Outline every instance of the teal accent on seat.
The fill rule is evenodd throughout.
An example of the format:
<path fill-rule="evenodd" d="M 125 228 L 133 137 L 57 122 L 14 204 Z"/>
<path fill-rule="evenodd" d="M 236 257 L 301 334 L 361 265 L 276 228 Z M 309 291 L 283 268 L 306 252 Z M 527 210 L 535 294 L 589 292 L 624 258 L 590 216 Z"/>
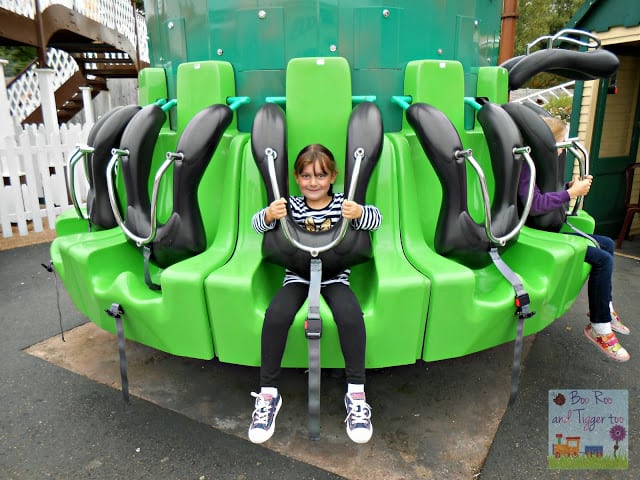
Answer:
<path fill-rule="evenodd" d="M 513 288 L 491 263 L 484 268 L 471 268 L 439 255 L 434 250 L 434 238 L 442 197 L 442 189 L 435 173 L 411 128 L 404 122 L 403 132 L 388 134 L 397 158 L 400 223 L 404 253 L 413 266 L 431 280 L 431 290 L 423 359 L 429 361 L 465 355 L 514 340 L 516 331 L 516 323 Z M 523 229 L 517 241 L 501 252 L 503 259 L 522 279 L 536 315 L 525 322 L 525 334 L 530 334 L 541 330 L 567 310 L 571 302 L 563 286 L 573 278 L 582 276 L 582 267 L 575 260 L 581 241 L 568 240 L 576 246 L 570 247 L 554 241 L 545 242 L 533 232 Z M 472 148 L 476 159 L 482 166 L 492 193 L 493 177 L 486 141 L 478 126 L 472 131 L 464 131 L 463 116 L 464 95 L 462 67 L 453 62 L 421 61 L 408 63 L 405 80 L 405 95 L 411 95 L 414 104 L 420 102 L 432 104 L 447 114 L 459 132 L 464 148 Z M 470 210 L 476 221 L 482 221 L 480 205 L 472 184 L 477 182 L 475 175 L 467 169 Z"/>
<path fill-rule="evenodd" d="M 97 325 L 111 332 L 115 331 L 114 321 L 103 311 L 113 303 L 119 303 L 125 311 L 123 317 L 125 334 L 128 339 L 177 355 L 206 359 L 214 357 L 212 336 L 205 302 L 203 285 L 205 277 L 228 260 L 235 248 L 237 229 L 240 156 L 249 137 L 230 127 L 223 136 L 198 188 L 198 201 L 201 208 L 208 246 L 205 252 L 161 270 L 151 265 L 152 280 L 162 286 L 162 291 L 153 291 L 145 284 L 142 252 L 127 242 L 118 230 L 116 236 L 85 234 L 58 244 L 59 257 L 68 277 L 65 284 L 75 304 L 78 298 L 82 298 L 82 311 Z M 200 68 L 186 63 L 179 78 L 185 98 L 178 98 L 178 116 L 189 115 L 215 103 L 226 104 L 226 98 L 235 94 L 233 71 L 227 63 L 219 68 L 209 62 L 199 62 Z M 166 152 L 174 150 L 178 137 L 176 132 L 163 130 L 159 136 L 153 153 L 152 172 L 164 161 Z M 161 190 L 161 205 L 165 205 L 165 212 L 169 210 L 172 196 L 171 184 Z M 195 93 L 205 85 L 207 91 L 201 95 Z M 185 126 L 191 118 L 181 118 Z"/>
<path fill-rule="evenodd" d="M 429 281 L 408 264 L 402 253 L 398 223 L 397 191 L 394 152 L 385 141 L 382 154 L 369 185 L 366 202 L 377 205 L 384 217 L 382 227 L 372 234 L 374 260 L 352 268 L 351 281 L 352 287 L 362 306 L 367 330 L 366 367 L 371 368 L 414 363 L 421 355 L 429 293 Z M 252 215 L 266 205 L 266 190 L 247 144 L 243 157 L 240 188 L 240 219 L 237 248 L 229 262 L 209 275 L 204 283 L 216 354 L 222 362 L 256 366 L 260 365 L 260 341 L 264 312 L 282 283 L 284 268 L 263 261 L 261 252 L 262 236 L 252 231 L 251 222 Z M 348 117 L 352 109 L 349 67 L 343 58 L 306 58 L 292 60 L 287 71 L 286 115 L 288 130 L 289 163 L 292 167 L 297 152 L 309 143 L 322 143 L 331 148 L 341 169 L 346 143 Z M 323 335 L 321 341 L 321 363 L 324 368 L 338 368 L 344 366 L 335 323 L 326 302 L 321 300 L 321 314 L 323 321 Z M 306 302 L 299 311 L 291 328 L 282 365 L 286 367 L 306 367 L 308 362 L 307 345 L 303 325 L 307 312 Z M 336 184 L 336 190 L 341 191 L 344 180 L 341 174 Z"/>

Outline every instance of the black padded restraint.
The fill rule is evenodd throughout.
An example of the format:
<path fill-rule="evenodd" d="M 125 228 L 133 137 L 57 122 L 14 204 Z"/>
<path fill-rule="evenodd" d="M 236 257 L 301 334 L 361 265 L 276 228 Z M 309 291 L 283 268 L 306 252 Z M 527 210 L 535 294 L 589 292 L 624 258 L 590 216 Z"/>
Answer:
<path fill-rule="evenodd" d="M 143 238 L 148 236 L 151 231 L 150 216 L 150 202 L 148 190 L 149 178 L 154 148 L 161 128 L 166 118 L 166 114 L 159 106 L 152 104 L 140 110 L 129 122 L 123 133 L 119 149 L 126 150 L 130 153 L 120 158 L 120 168 L 119 173 L 123 176 L 126 193 L 125 225 L 132 233 Z M 128 242 L 135 243 L 130 238 Z"/>
<path fill-rule="evenodd" d="M 490 244 L 482 225 L 476 223 L 469 215 L 466 194 L 467 182 L 464 158 L 455 153 L 463 150 L 458 133 L 447 117 L 433 106 L 418 103 L 410 106 L 406 111 L 407 119 L 414 130 L 424 150 L 435 169 L 443 189 L 443 202 L 435 237 L 435 250 L 442 255 L 456 257 L 474 264 L 480 261 L 487 261 L 486 257 L 477 255 L 478 252 L 489 252 Z M 495 190 L 491 207 L 492 223 L 491 228 L 494 236 L 501 237 L 513 230 L 520 220 L 517 207 L 518 203 L 517 187 L 522 163 L 522 155 L 513 153 L 514 148 L 522 147 L 522 140 L 516 126 L 507 113 L 498 106 L 480 98 L 476 101 L 483 105 L 477 117 L 484 131 L 488 146 L 495 180 Z"/>
<path fill-rule="evenodd" d="M 104 124 L 110 117 L 116 114 L 125 107 L 123 106 L 117 106 L 107 112 L 98 119 L 91 128 L 87 137 L 87 145 L 91 147 L 95 147 L 95 140 L 98 133 Z M 90 187 L 92 187 L 93 181 L 93 164 L 91 160 L 92 154 L 85 155 L 84 165 L 88 183 Z M 118 143 L 112 147 L 119 147 L 119 141 Z"/>
<path fill-rule="evenodd" d="M 482 127 L 488 145 L 495 182 L 495 191 L 491 208 L 492 220 L 492 231 L 495 236 L 501 236 L 513 230 L 520 220 L 518 209 L 518 185 L 523 159 L 522 154 L 514 154 L 514 150 L 523 146 L 522 138 L 516 125 L 507 113 L 498 105 L 489 102 L 482 98 L 477 98 L 478 103 L 482 104 L 482 109 L 478 113 L 478 120 Z M 516 241 L 517 236 L 511 240 Z"/>
<path fill-rule="evenodd" d="M 119 147 L 122 135 L 126 127 L 135 114 L 140 110 L 139 106 L 132 105 L 114 108 L 101 117 L 92 128 L 88 137 L 87 144 L 94 149 L 93 153 L 89 154 L 85 166 L 88 182 L 90 187 L 87 196 L 87 212 L 92 230 L 110 229 L 116 227 L 117 223 L 112 210 L 107 189 L 106 168 L 111 156 L 111 149 Z"/>
<path fill-rule="evenodd" d="M 615 73 L 619 66 L 619 60 L 617 56 L 608 50 L 600 49 L 583 52 L 558 48 L 539 50 L 530 54 L 512 58 L 500 65 L 509 71 L 509 89 L 514 90 L 519 88 L 535 75 L 541 72 L 554 73 L 573 80 L 590 80 L 609 77 Z"/>
<path fill-rule="evenodd" d="M 518 127 L 526 144 L 531 148 L 531 155 L 536 167 L 536 184 L 542 193 L 559 191 L 565 189 L 563 178 L 565 167 L 565 155 L 558 156 L 556 141 L 551 131 L 542 118 L 531 109 L 520 103 L 509 103 L 502 106 L 505 111 L 509 114 Z M 558 232 L 565 221 L 568 202 L 552 211 L 542 215 L 529 215 L 526 224 L 533 228 L 549 231 Z"/>
<path fill-rule="evenodd" d="M 192 118 L 183 131 L 176 149 L 177 153 L 182 154 L 182 159 L 175 159 L 173 174 L 173 210 L 167 222 L 157 228 L 157 232 L 151 246 L 152 259 L 161 267 L 165 267 L 202 252 L 206 247 L 206 237 L 197 196 L 199 183 L 225 131 L 233 117 L 233 112 L 227 105 L 217 104 L 203 109 Z"/>
<path fill-rule="evenodd" d="M 423 149 L 434 168 L 443 189 L 442 204 L 438 218 L 433 248 L 440 254 L 447 257 L 451 256 L 459 258 L 472 259 L 479 257 L 486 261 L 486 257 L 476 254 L 488 252 L 490 245 L 483 227 L 472 219 L 468 211 L 466 169 L 464 157 L 456 156 L 456 152 L 463 150 L 460 138 L 455 128 L 446 115 L 435 107 L 422 103 L 411 104 L 406 113 L 407 120 L 414 130 Z"/>
<path fill-rule="evenodd" d="M 350 175 L 353 170 L 355 150 L 363 147 L 365 155 L 362 161 L 354 198 L 359 203 L 364 203 L 368 181 L 381 153 L 383 133 L 381 113 L 375 104 L 365 101 L 354 108 L 349 121 L 345 167 L 345 192 L 349 189 Z M 288 184 L 289 169 L 286 147 L 286 127 L 284 114 L 281 108 L 275 104 L 266 103 L 258 111 L 255 117 L 252 130 L 252 150 L 256 164 L 261 173 L 267 189 L 268 204 L 275 199 L 268 170 L 266 149 L 271 148 L 276 152 L 275 169 L 280 196 L 287 198 L 289 193 Z M 348 267 L 369 260 L 371 256 L 371 242 L 369 232 L 349 228 L 342 242 L 333 249 L 320 253 L 318 257 L 322 260 L 323 277 L 332 278 Z M 310 254 L 294 246 L 285 236 L 279 226 L 265 234 L 263 241 L 263 253 L 266 259 L 274 263 L 285 266 L 308 280 L 310 276 Z M 285 219 L 295 240 L 310 247 L 321 247 L 329 244 L 339 234 L 341 220 L 328 231 L 320 232 L 307 232 L 296 224 L 289 213 Z"/>

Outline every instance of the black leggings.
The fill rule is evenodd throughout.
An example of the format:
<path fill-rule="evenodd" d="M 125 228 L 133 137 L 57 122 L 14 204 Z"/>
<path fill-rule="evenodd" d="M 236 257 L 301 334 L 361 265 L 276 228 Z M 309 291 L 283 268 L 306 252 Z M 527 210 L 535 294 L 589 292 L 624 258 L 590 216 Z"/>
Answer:
<path fill-rule="evenodd" d="M 266 312 L 262 330 L 261 345 L 261 358 L 260 387 L 275 387 L 280 373 L 288 333 L 296 314 L 308 296 L 309 286 L 302 283 L 291 283 L 282 287 L 276 294 Z M 322 286 L 321 293 L 331 310 L 338 329 L 340 343 L 345 363 L 346 379 L 348 383 L 365 384 L 365 355 L 366 335 L 363 315 L 359 302 L 349 286 L 341 283 L 336 283 Z"/>

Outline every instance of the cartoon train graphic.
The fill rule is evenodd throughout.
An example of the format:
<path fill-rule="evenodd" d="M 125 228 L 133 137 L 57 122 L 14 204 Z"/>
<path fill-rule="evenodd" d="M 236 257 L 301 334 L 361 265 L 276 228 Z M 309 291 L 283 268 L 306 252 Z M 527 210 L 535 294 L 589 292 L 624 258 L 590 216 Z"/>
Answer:
<path fill-rule="evenodd" d="M 583 453 L 580 449 L 581 436 L 567 436 L 565 439 L 565 443 L 562 443 L 563 434 L 556 434 L 557 441 L 558 442 L 552 445 L 552 454 L 556 459 L 565 456 L 572 457 L 576 457 L 581 453 L 588 457 L 602 457 L 604 452 L 604 447 L 600 445 L 585 445 Z"/>
<path fill-rule="evenodd" d="M 559 443 L 553 444 L 553 454 L 557 459 L 563 456 L 576 457 L 580 454 L 580 443 L 581 437 L 577 436 L 567 436 L 565 439 L 565 443 L 561 443 L 563 435 L 561 434 L 557 434 L 556 437 Z"/>
<path fill-rule="evenodd" d="M 604 452 L 603 446 L 586 445 L 584 449 L 584 454 L 585 456 L 594 457 L 602 457 L 603 455 L 603 450 Z"/>

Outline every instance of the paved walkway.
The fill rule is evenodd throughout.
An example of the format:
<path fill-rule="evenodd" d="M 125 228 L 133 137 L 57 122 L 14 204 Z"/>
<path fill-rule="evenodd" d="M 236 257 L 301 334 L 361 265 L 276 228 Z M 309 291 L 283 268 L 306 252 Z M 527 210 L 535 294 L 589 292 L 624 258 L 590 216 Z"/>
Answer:
<path fill-rule="evenodd" d="M 132 404 L 124 405 L 120 393 L 115 338 L 87 322 L 72 306 L 62 287 L 58 293 L 66 342 L 60 340 L 54 278 L 39 265 L 48 260 L 48 243 L 0 252 L 0 329 L 1 377 L 0 406 L 0 479 L 118 479 L 242 479 L 265 478 L 292 479 L 453 479 L 640 478 L 640 465 L 633 426 L 630 422 L 630 469 L 622 472 L 595 471 L 591 472 L 553 471 L 546 469 L 548 389 L 571 388 L 628 389 L 630 418 L 638 418 L 640 347 L 640 306 L 637 301 L 640 240 L 625 243 L 621 256 L 616 257 L 615 286 L 617 308 L 634 332 L 623 340 L 633 359 L 618 366 L 597 353 L 582 335 L 587 304 L 582 295 L 568 314 L 528 341 L 518 400 L 510 409 L 506 409 L 512 344 L 454 360 L 369 371 L 368 395 L 374 408 L 374 438 L 368 445 L 356 446 L 346 438 L 343 422 L 342 379 L 328 371 L 323 380 L 321 441 L 311 442 L 306 439 L 306 378 L 303 371 L 287 370 L 283 384 L 284 402 L 274 439 L 260 447 L 245 440 L 252 400 L 249 394 L 257 379 L 257 369 L 175 357 L 138 345 L 128 344 Z"/>

